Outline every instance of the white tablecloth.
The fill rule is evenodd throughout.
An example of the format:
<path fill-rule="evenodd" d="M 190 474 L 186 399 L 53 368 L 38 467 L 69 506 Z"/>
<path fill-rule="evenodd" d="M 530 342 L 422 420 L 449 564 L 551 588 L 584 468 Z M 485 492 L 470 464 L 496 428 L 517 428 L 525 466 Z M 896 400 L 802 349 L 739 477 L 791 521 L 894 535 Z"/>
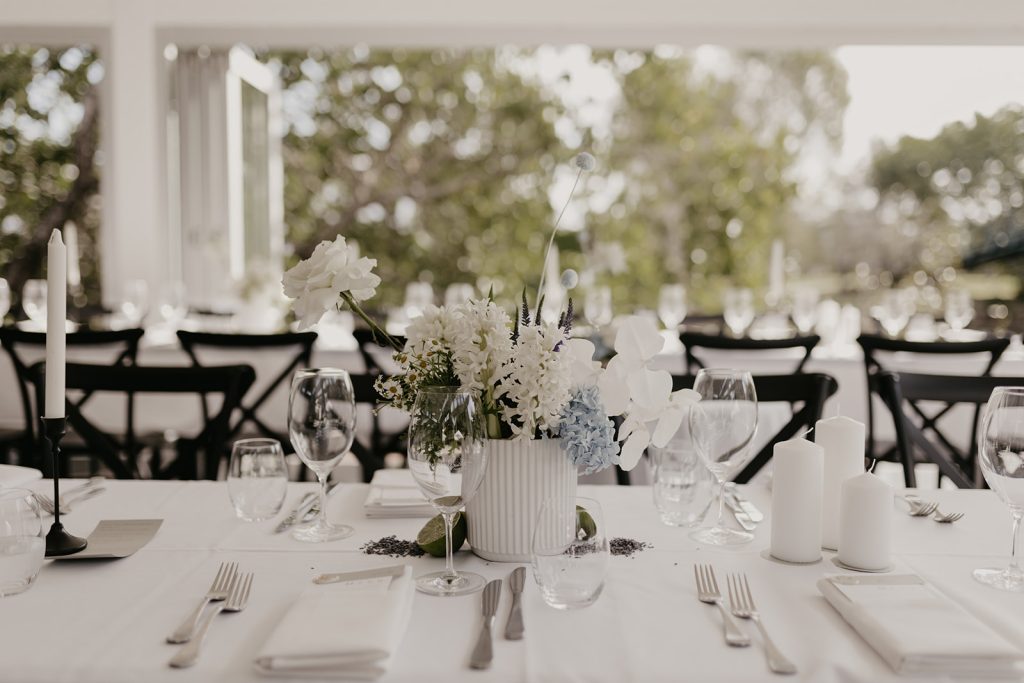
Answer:
<path fill-rule="evenodd" d="M 130 558 L 111 562 L 47 562 L 33 588 L 21 595 L 0 599 L 0 679 L 6 683 L 58 682 L 253 681 L 262 678 L 250 666 L 261 644 L 295 597 L 316 573 L 386 565 L 397 560 L 367 556 L 358 551 L 363 542 L 390 534 L 413 539 L 423 520 L 366 519 L 360 510 L 367 488 L 349 484 L 333 498 L 329 516 L 356 526 L 355 537 L 324 545 L 307 545 L 269 532 L 273 522 L 251 524 L 235 519 L 223 482 L 108 482 L 108 492 L 77 507 L 64 521 L 72 532 L 87 535 L 99 519 L 163 517 L 163 526 L 149 545 Z M 489 672 L 470 671 L 466 665 L 480 624 L 478 595 L 447 599 L 417 595 L 411 625 L 387 681 L 436 681 L 725 681 L 778 680 L 767 671 L 759 644 L 739 651 L 723 644 L 718 611 L 696 601 L 691 569 L 694 562 L 712 562 L 722 578 L 727 571 L 746 571 L 768 626 L 801 671 L 793 680 L 842 683 L 896 680 L 882 660 L 866 646 L 817 592 L 814 582 L 824 574 L 842 572 L 827 560 L 814 566 L 786 566 L 761 557 L 768 541 L 768 524 L 761 524 L 755 542 L 737 551 L 697 547 L 684 530 L 661 525 L 656 516 L 649 487 L 581 487 L 581 493 L 601 501 L 611 536 L 628 536 L 655 545 L 631 558 L 612 557 L 605 591 L 594 607 L 563 613 L 544 607 L 531 577 L 525 590 L 525 641 L 496 640 L 494 666 Z M 977 566 L 1004 566 L 1009 546 L 1009 514 L 989 491 L 928 491 L 948 509 L 966 511 L 966 517 L 955 525 L 941 525 L 894 510 L 898 570 L 920 573 L 1024 645 L 1024 595 L 998 592 L 975 583 L 969 573 Z M 243 570 L 256 572 L 254 595 L 246 611 L 217 618 L 195 668 L 171 671 L 165 664 L 176 649 L 163 641 L 204 592 L 221 561 L 237 561 Z M 505 578 L 514 566 L 485 562 L 465 551 L 457 554 L 457 567 Z M 417 574 L 438 569 L 444 561 L 431 558 L 408 559 Z M 510 603 L 506 587 L 499 610 L 497 632 L 501 633 Z M 767 511 L 767 491 L 752 488 L 747 492 Z M 293 504 L 304 484 L 292 484 L 287 505 Z M 31 485 L 45 492 L 47 481 Z"/>

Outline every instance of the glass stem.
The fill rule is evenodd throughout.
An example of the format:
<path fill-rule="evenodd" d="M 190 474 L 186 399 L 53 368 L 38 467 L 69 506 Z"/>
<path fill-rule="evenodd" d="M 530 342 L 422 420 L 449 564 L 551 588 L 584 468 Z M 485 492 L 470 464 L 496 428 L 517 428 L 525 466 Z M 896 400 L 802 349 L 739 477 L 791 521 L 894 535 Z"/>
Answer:
<path fill-rule="evenodd" d="M 445 525 L 446 553 L 446 563 L 444 575 L 444 580 L 451 584 L 458 576 L 454 568 L 453 557 L 453 544 L 452 540 L 453 528 L 453 516 L 451 512 L 442 513 L 443 520 Z"/>
<path fill-rule="evenodd" d="M 1013 523 L 1012 529 L 1011 558 L 1010 571 L 1020 574 L 1021 570 L 1018 561 L 1017 552 L 1019 547 L 1021 523 L 1024 510 L 1015 509 L 1011 511 Z"/>
<path fill-rule="evenodd" d="M 719 481 L 720 486 L 719 493 L 719 500 L 717 521 L 716 526 L 720 528 L 724 528 L 724 498 L 726 485 L 726 481 L 723 479 Z"/>
<path fill-rule="evenodd" d="M 320 484 L 319 499 L 319 511 L 318 522 L 320 526 L 327 526 L 327 520 L 326 512 L 327 502 L 327 475 L 318 473 L 318 479 Z"/>

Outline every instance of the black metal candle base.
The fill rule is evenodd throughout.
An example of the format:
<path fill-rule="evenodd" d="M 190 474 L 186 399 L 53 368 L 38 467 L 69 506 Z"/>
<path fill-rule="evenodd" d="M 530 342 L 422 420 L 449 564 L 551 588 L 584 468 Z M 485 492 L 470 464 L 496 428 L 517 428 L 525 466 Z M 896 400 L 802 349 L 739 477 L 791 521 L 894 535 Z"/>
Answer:
<path fill-rule="evenodd" d="M 60 442 L 66 432 L 66 418 L 44 418 L 42 419 L 43 427 L 43 434 L 51 457 L 54 488 L 53 496 L 54 504 L 54 521 L 46 537 L 46 545 L 45 556 L 50 557 L 70 555 L 85 549 L 87 545 L 87 540 L 70 534 L 66 531 L 60 521 L 59 467 L 60 459 Z"/>

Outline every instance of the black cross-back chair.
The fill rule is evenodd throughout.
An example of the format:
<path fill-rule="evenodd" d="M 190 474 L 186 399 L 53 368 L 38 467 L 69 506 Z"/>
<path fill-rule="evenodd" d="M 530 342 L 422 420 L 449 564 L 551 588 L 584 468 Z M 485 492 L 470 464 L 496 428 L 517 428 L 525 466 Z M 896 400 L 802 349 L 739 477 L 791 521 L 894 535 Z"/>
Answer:
<path fill-rule="evenodd" d="M 377 411 L 380 407 L 380 399 L 375 387 L 375 380 L 381 375 L 367 374 L 352 374 L 351 378 L 353 386 L 356 404 L 370 407 L 372 411 L 371 428 L 369 447 L 356 440 L 353 444 L 352 450 L 362 466 L 364 481 L 369 482 L 377 470 L 384 467 L 384 456 L 390 452 L 404 453 L 406 446 L 406 431 L 388 434 L 381 427 L 381 421 Z"/>
<path fill-rule="evenodd" d="M 838 389 L 838 382 L 831 375 L 816 373 L 786 375 L 757 375 L 753 377 L 758 404 L 771 403 L 789 403 L 793 409 L 792 417 L 732 480 L 742 484 L 749 482 L 772 457 L 774 447 L 777 443 L 788 440 L 813 427 L 822 416 L 825 403 Z M 673 375 L 673 391 L 693 387 L 695 375 Z"/>
<path fill-rule="evenodd" d="M 22 347 L 45 348 L 46 332 L 28 331 L 13 327 L 2 327 L 0 331 L 0 345 L 6 351 L 14 368 L 23 415 L 25 421 L 23 429 L 0 439 L 0 450 L 6 452 L 13 446 L 18 452 L 23 464 L 39 465 L 37 446 L 39 413 L 33 404 L 30 390 L 34 382 L 31 369 L 18 350 Z M 116 354 L 111 365 L 118 366 L 135 365 L 139 344 L 144 334 L 143 329 L 133 328 L 121 330 L 82 330 L 66 334 L 66 345 L 69 349 L 110 348 L 112 354 Z M 132 424 L 134 417 L 134 402 L 129 395 L 126 405 L 126 424 Z M 80 407 L 88 401 L 91 394 L 87 392 L 77 399 L 76 407 Z M 65 454 L 78 450 L 73 443 L 65 443 Z"/>
<path fill-rule="evenodd" d="M 877 389 L 892 415 L 896 432 L 896 446 L 903 469 L 905 486 L 916 487 L 915 464 L 923 461 L 937 465 L 941 474 L 961 488 L 973 488 L 982 485 L 976 470 L 977 442 L 977 416 L 995 388 L 1001 386 L 1024 387 L 1024 377 L 960 376 L 936 375 L 882 371 L 873 377 Z M 914 403 L 923 401 L 945 403 L 943 414 L 958 404 L 972 404 L 975 408 L 975 422 L 971 428 L 970 445 L 966 450 L 956 447 L 940 432 L 931 428 L 933 438 L 929 438 L 923 427 L 917 425 L 907 412 L 906 406 L 914 406 L 914 415 L 921 415 Z M 924 458 L 920 461 L 914 456 L 919 452 Z"/>
<path fill-rule="evenodd" d="M 809 360 L 813 350 L 820 341 L 820 337 L 816 335 L 802 336 L 780 339 L 763 339 L 735 338 L 722 335 L 713 335 L 695 332 L 682 332 L 679 337 L 684 346 L 687 372 L 693 374 L 706 367 L 695 351 L 701 348 L 730 351 L 764 351 L 794 349 L 803 349 L 804 353 L 792 372 L 801 373 Z"/>
<path fill-rule="evenodd" d="M 950 357 L 983 354 L 989 355 L 986 364 L 979 376 L 987 377 L 1010 344 L 1010 339 L 994 337 L 978 341 L 962 342 L 937 341 L 933 342 L 910 341 L 882 336 L 865 334 L 860 336 L 857 341 L 863 351 L 868 390 L 867 456 L 878 460 L 894 462 L 899 460 L 898 448 L 895 443 L 881 452 L 875 434 L 874 396 L 878 396 L 885 402 L 887 398 L 879 393 L 880 383 L 874 379 L 877 374 L 895 369 L 883 367 L 879 354 L 900 352 Z M 937 426 L 937 422 L 953 407 L 949 405 L 930 415 L 911 400 L 911 409 L 921 421 L 921 429 L 931 431 L 941 440 L 949 444 Z M 974 410 L 971 451 L 974 447 L 973 429 L 976 429 L 981 407 Z"/>
<path fill-rule="evenodd" d="M 387 353 L 391 351 L 390 347 L 374 336 L 373 331 L 367 328 L 358 328 L 353 331 L 353 335 L 358 345 L 358 349 L 367 374 L 373 375 L 389 373 L 388 369 L 382 367 L 374 354 L 382 352 Z M 400 335 L 390 335 L 400 346 L 404 346 L 406 338 Z"/>
<path fill-rule="evenodd" d="M 313 346 L 318 336 L 316 332 L 305 332 L 270 334 L 242 334 L 194 332 L 179 330 L 177 334 L 181 346 L 196 367 L 204 367 L 199 358 L 199 351 L 203 348 L 213 348 L 240 352 L 271 349 L 291 350 L 292 355 L 287 365 L 269 382 L 261 393 L 249 402 L 243 401 L 239 406 L 239 416 L 232 422 L 228 438 L 233 439 L 249 424 L 253 425 L 261 436 L 272 438 L 281 442 L 286 454 L 294 450 L 287 435 L 276 431 L 259 418 L 257 411 L 282 384 L 289 381 L 295 370 L 312 366 Z M 209 411 L 205 395 L 201 400 L 204 419 L 208 419 Z"/>
<path fill-rule="evenodd" d="M 182 437 L 176 442 L 177 458 L 162 469 L 158 458 L 154 458 L 153 478 L 215 479 L 229 438 L 231 414 L 239 407 L 242 398 L 256 379 L 254 370 L 248 364 L 213 367 L 170 367 L 108 366 L 69 363 L 66 367 L 66 389 L 87 394 L 110 393 L 132 396 L 139 393 L 200 395 L 215 394 L 222 396 L 221 408 L 213 418 L 204 418 L 202 430 L 194 437 Z M 81 404 L 66 401 L 67 425 L 87 444 L 90 454 L 98 459 L 120 480 L 139 477 L 137 439 L 132 423 L 126 426 L 127 432 L 123 440 L 116 439 L 95 425 L 81 410 Z M 38 363 L 30 369 L 35 386 L 38 407 L 43 407 L 45 396 L 45 363 Z M 202 466 L 198 457 L 204 455 Z"/>

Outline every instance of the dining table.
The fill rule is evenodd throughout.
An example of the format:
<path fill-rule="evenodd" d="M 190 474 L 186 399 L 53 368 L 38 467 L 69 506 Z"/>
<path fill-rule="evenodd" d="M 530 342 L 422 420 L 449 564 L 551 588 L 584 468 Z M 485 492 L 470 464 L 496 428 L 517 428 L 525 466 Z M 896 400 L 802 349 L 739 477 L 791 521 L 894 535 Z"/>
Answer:
<path fill-rule="evenodd" d="M 428 556 L 396 558 L 366 554 L 361 547 L 388 535 L 414 540 L 425 518 L 370 518 L 363 511 L 368 484 L 344 484 L 329 498 L 328 517 L 356 529 L 350 538 L 321 544 L 300 542 L 273 527 L 313 484 L 291 483 L 282 513 L 271 521 L 247 522 L 236 517 L 225 481 L 107 481 L 105 492 L 77 505 L 61 519 L 69 532 L 87 536 L 100 520 L 162 519 L 157 535 L 133 555 L 119 560 L 46 560 L 35 583 L 22 594 L 0 598 L 0 679 L 5 683 L 111 683 L 288 680 L 258 673 L 253 663 L 265 641 L 315 575 L 408 563 L 415 575 L 441 569 L 444 560 Z M 579 493 L 601 503 L 608 536 L 644 542 L 647 546 L 631 556 L 611 556 L 601 597 L 588 608 L 562 611 L 547 607 L 530 575 L 523 596 L 525 638 L 513 642 L 500 637 L 511 603 L 507 579 L 517 565 L 485 561 L 464 548 L 455 554 L 455 567 L 506 580 L 498 608 L 493 664 L 487 671 L 470 670 L 468 661 L 482 622 L 480 593 L 450 598 L 416 594 L 407 630 L 382 681 L 530 681 L 696 681 L 711 682 L 779 680 L 766 667 L 763 649 L 751 623 L 752 647 L 734 648 L 724 643 L 719 610 L 697 600 L 694 564 L 711 564 L 724 586 L 726 573 L 745 573 L 772 639 L 799 668 L 788 680 L 843 683 L 901 680 L 823 598 L 815 584 L 823 576 L 853 573 L 836 566 L 829 551 L 815 564 L 787 565 L 768 556 L 770 519 L 759 524 L 752 543 L 731 549 L 703 546 L 690 538 L 690 529 L 662 524 L 647 486 L 579 486 Z M 1010 517 L 1004 504 L 989 490 L 927 490 L 919 494 L 965 516 L 953 525 L 909 515 L 899 497 L 892 508 L 894 572 L 917 574 L 1021 648 L 1024 643 L 1024 594 L 1000 592 L 975 582 L 970 572 L 977 567 L 1007 565 L 1010 542 Z M 222 562 L 235 562 L 255 579 L 246 610 L 217 617 L 195 667 L 173 670 L 167 663 L 179 648 L 164 641 L 206 591 Z M 738 490 L 769 516 L 771 493 L 763 483 Z M 360 629 L 343 611 L 338 611 L 336 629 Z M 25 486 L 41 493 L 52 490 L 52 482 L 40 479 Z"/>

